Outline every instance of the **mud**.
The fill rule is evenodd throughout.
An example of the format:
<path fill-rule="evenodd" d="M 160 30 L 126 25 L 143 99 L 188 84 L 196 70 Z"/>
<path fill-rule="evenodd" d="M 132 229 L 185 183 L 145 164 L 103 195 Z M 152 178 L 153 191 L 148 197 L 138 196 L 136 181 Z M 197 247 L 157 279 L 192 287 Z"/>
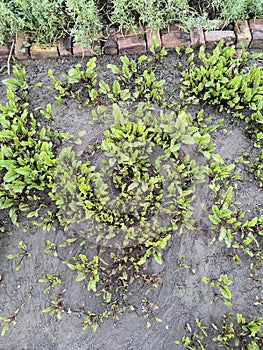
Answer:
<path fill-rule="evenodd" d="M 26 232 L 10 227 L 10 233 L 2 235 L 0 243 L 0 274 L 2 278 L 0 285 L 0 316 L 11 316 L 16 309 L 20 309 L 17 318 L 17 325 L 9 329 L 5 336 L 0 338 L 0 350 L 171 350 L 184 348 L 173 344 L 175 340 L 189 334 L 187 324 L 194 328 L 196 317 L 205 325 L 213 323 L 219 325 L 223 314 L 229 311 L 237 312 L 249 317 L 262 317 L 262 306 L 254 305 L 256 294 L 262 299 L 262 279 L 251 279 L 249 267 L 252 261 L 246 253 L 240 253 L 241 265 L 233 263 L 234 249 L 227 249 L 222 241 L 210 244 L 214 236 L 208 227 L 209 223 L 201 204 L 205 205 L 211 200 L 201 186 L 196 203 L 198 222 L 196 229 L 188 232 L 184 231 L 180 236 L 175 234 L 171 244 L 164 254 L 162 267 L 152 262 L 152 270 L 156 272 L 164 272 L 157 287 L 146 296 L 160 308 L 155 313 L 163 321 L 159 323 L 152 321 L 151 328 L 147 328 L 145 319 L 140 312 L 142 295 L 139 286 L 135 285 L 132 298 L 138 309 L 122 314 L 119 320 L 107 319 L 94 334 L 90 328 L 83 332 L 81 322 L 86 309 L 90 309 L 96 312 L 100 306 L 94 297 L 86 291 L 86 287 L 75 282 L 75 274 L 51 255 L 43 252 L 47 240 L 58 240 L 63 237 L 64 232 L 60 230 L 54 234 L 35 227 Z M 32 104 L 32 108 L 52 103 L 55 119 L 51 128 L 77 135 L 80 130 L 87 130 L 85 140 L 86 144 L 100 136 L 100 127 L 88 125 L 89 111 L 83 107 L 79 108 L 79 103 L 70 101 L 67 105 L 55 105 L 54 100 L 54 91 L 44 88 L 51 84 L 47 74 L 48 69 L 52 69 L 56 77 L 60 78 L 76 63 L 86 64 L 87 58 L 68 58 L 54 60 L 25 62 Z M 214 119 L 225 117 L 224 128 L 212 133 L 212 141 L 216 146 L 216 153 L 220 153 L 227 163 L 231 163 L 251 146 L 244 133 L 241 125 L 233 125 L 226 114 L 218 113 L 215 108 L 205 106 L 205 115 L 212 115 Z M 240 201 L 242 209 L 251 209 L 250 217 L 263 214 L 262 207 L 263 193 L 258 184 L 240 164 L 241 172 L 240 179 L 234 192 L 235 198 Z M 60 321 L 54 316 L 42 313 L 43 309 L 48 306 L 48 296 L 43 293 L 43 285 L 37 281 L 48 273 L 60 273 L 63 277 L 59 290 L 66 289 L 64 302 L 65 310 Z M 157 76 L 166 80 L 166 87 L 172 99 L 178 99 L 180 83 L 180 71 L 173 66 L 178 63 L 178 57 L 171 52 L 164 60 L 156 73 Z M 211 288 L 200 280 L 204 277 L 219 277 L 220 274 L 227 274 L 234 284 L 229 287 L 232 293 L 232 306 L 228 307 L 218 300 L 213 304 L 208 304 L 213 296 Z M 23 264 L 19 271 L 15 271 L 15 261 L 6 259 L 6 255 L 17 252 L 17 244 L 22 239 L 27 243 L 31 256 Z M 105 56 L 97 59 L 98 79 L 112 80 L 106 67 L 109 62 L 119 65 L 119 58 Z M 210 326 L 207 350 L 216 349 L 216 344 L 211 341 L 214 330 Z M 5 102 L 4 89 L 0 84 L 0 103 Z M 199 111 L 200 106 L 193 106 L 189 109 L 193 115 Z M 183 268 L 180 264 L 181 257 L 190 268 Z M 41 89 L 34 84 L 39 81 L 43 82 Z"/>

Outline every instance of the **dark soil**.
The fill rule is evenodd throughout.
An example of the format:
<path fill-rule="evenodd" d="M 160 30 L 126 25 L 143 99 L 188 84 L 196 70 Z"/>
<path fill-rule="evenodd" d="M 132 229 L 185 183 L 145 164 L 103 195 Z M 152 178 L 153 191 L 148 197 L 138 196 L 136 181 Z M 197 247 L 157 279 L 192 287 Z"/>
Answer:
<path fill-rule="evenodd" d="M 12 315 L 16 309 L 20 309 L 17 318 L 17 325 L 9 329 L 4 337 L 0 338 L 0 350 L 162 350 L 184 349 L 175 345 L 174 341 L 189 333 L 189 324 L 194 331 L 195 319 L 198 318 L 204 325 L 215 324 L 220 325 L 222 316 L 229 311 L 243 314 L 246 318 L 262 316 L 262 306 L 254 305 L 256 296 L 262 300 L 262 277 L 252 279 L 250 269 L 251 259 L 246 253 L 239 253 L 242 262 L 239 266 L 232 261 L 236 252 L 232 249 L 227 249 L 223 242 L 210 243 L 213 237 L 204 207 L 211 202 L 210 193 L 205 186 L 200 186 L 196 195 L 195 206 L 196 229 L 173 237 L 172 242 L 163 256 L 163 266 L 153 262 L 149 263 L 152 272 L 163 272 L 157 288 L 150 291 L 146 297 L 160 308 L 154 312 L 163 321 L 159 323 L 153 321 L 149 329 L 146 325 L 147 321 L 141 313 L 143 295 L 140 286 L 134 285 L 131 300 L 138 309 L 122 314 L 119 320 L 108 319 L 94 332 L 90 329 L 82 330 L 81 319 L 85 318 L 85 312 L 90 309 L 97 313 L 100 306 L 93 294 L 87 293 L 86 286 L 75 282 L 76 275 L 50 254 L 43 253 L 46 240 L 59 241 L 64 235 L 63 230 L 48 232 L 33 226 L 27 233 L 10 226 L 9 232 L 2 235 L 0 243 L 0 274 L 2 278 L 0 285 L 0 316 L 8 317 Z M 59 79 L 76 63 L 86 64 L 87 58 L 59 59 L 54 60 L 25 62 L 30 90 L 30 98 L 32 108 L 52 103 L 55 119 L 51 128 L 77 135 L 80 130 L 87 130 L 82 146 L 84 147 L 100 137 L 101 130 L 99 126 L 89 126 L 90 112 L 75 101 L 69 101 L 66 106 L 54 104 L 54 91 L 45 89 L 51 83 L 46 72 L 51 68 Z M 227 163 L 232 163 L 252 146 L 243 131 L 242 125 L 234 125 L 226 113 L 218 113 L 215 108 L 205 107 L 205 115 L 212 115 L 215 120 L 224 117 L 224 127 L 212 134 L 212 141 L 216 146 L 216 153 L 220 153 Z M 262 214 L 263 192 L 253 177 L 241 167 L 241 175 L 234 193 L 235 199 L 241 202 L 241 208 L 251 210 L 250 217 Z M 64 301 L 65 310 L 61 321 L 41 311 L 49 305 L 48 295 L 43 294 L 43 284 L 37 282 L 48 273 L 58 273 L 64 278 L 56 291 L 66 290 Z M 180 71 L 173 66 L 179 62 L 178 55 L 170 53 L 163 61 L 158 69 L 157 76 L 166 80 L 166 89 L 173 99 L 178 99 L 180 83 Z M 201 281 L 203 276 L 214 278 L 226 273 L 234 284 L 229 287 L 232 293 L 232 307 L 227 307 L 219 299 L 213 304 L 208 304 L 213 296 L 212 289 Z M 27 244 L 31 256 L 24 261 L 20 270 L 15 272 L 15 261 L 6 259 L 7 254 L 16 253 L 18 242 L 22 239 Z M 109 62 L 119 65 L 119 57 L 104 56 L 97 59 L 98 78 L 111 81 L 112 77 L 106 67 Z M 216 349 L 216 344 L 212 342 L 214 331 L 210 326 L 207 350 Z M 5 103 L 5 89 L 0 85 L 0 102 Z M 192 106 L 189 110 L 193 115 L 199 111 L 200 106 Z M 184 261 L 190 268 L 183 268 L 179 262 Z M 33 85 L 40 81 L 44 85 L 40 88 Z M 1 218 L 8 223 L 7 216 Z M 182 58 L 183 67 L 186 61 Z"/>

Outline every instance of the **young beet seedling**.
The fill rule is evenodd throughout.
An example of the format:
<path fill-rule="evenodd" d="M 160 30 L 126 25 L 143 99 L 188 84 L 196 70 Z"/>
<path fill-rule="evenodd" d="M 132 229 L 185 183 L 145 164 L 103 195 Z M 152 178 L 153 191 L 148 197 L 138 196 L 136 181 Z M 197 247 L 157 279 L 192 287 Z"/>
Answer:
<path fill-rule="evenodd" d="M 1 334 L 3 337 L 11 325 L 15 326 L 17 322 L 16 323 L 16 318 L 19 311 L 19 309 L 17 309 L 13 315 L 9 317 L 5 318 L 4 317 L 0 317 L 0 321 L 4 321 L 6 323 L 3 327 L 1 333 Z"/>
<path fill-rule="evenodd" d="M 18 248 L 22 251 L 19 253 L 15 254 L 11 254 L 7 255 L 8 260 L 9 259 L 13 259 L 20 258 L 17 264 L 15 269 L 18 270 L 19 270 L 25 257 L 30 257 L 30 253 L 28 252 L 26 244 L 21 241 L 20 241 L 18 245 Z"/>
<path fill-rule="evenodd" d="M 232 296 L 230 291 L 228 287 L 228 285 L 232 285 L 233 281 L 229 279 L 227 275 L 221 275 L 219 276 L 221 277 L 212 279 L 205 277 L 202 278 L 202 281 L 207 284 L 210 283 L 211 288 L 217 287 L 219 291 L 214 293 L 214 297 L 210 302 L 210 304 L 214 303 L 216 299 L 220 298 L 221 299 L 222 299 L 225 305 L 230 306 L 232 305 L 230 301 L 229 300 Z"/>
<path fill-rule="evenodd" d="M 51 315 L 52 315 L 56 314 L 58 319 L 61 320 L 62 317 L 61 314 L 64 311 L 63 306 L 63 295 L 65 294 L 66 290 L 65 288 L 64 290 L 57 294 L 52 296 L 50 296 L 51 301 L 51 305 L 41 311 L 44 313 L 48 313 Z"/>
<path fill-rule="evenodd" d="M 58 284 L 61 284 L 61 279 L 59 275 L 57 274 L 47 274 L 45 279 L 39 279 L 39 282 L 42 283 L 46 283 L 47 285 L 44 290 L 44 294 L 46 294 L 50 289 L 50 288 L 54 287 Z"/>

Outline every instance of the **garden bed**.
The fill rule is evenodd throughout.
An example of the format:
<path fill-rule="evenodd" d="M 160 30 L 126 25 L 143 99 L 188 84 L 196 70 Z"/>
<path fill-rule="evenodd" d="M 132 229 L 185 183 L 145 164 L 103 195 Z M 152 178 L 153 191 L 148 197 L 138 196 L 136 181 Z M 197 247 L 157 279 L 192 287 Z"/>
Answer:
<path fill-rule="evenodd" d="M 215 349 L 221 344 L 236 349 L 260 349 L 262 345 L 262 214 L 262 122 L 262 71 L 252 72 L 246 87 L 252 91 L 252 98 L 240 82 L 239 101 L 234 101 L 232 81 L 233 76 L 245 77 L 249 70 L 242 71 L 243 67 L 262 67 L 262 54 L 255 50 L 258 55 L 246 62 L 245 55 L 234 59 L 234 48 L 224 50 L 222 43 L 215 51 L 210 67 L 216 81 L 207 80 L 195 70 L 204 58 L 196 52 L 194 58 L 190 49 L 179 49 L 166 55 L 165 49 L 144 57 L 132 56 L 121 59 L 117 56 L 104 56 L 93 59 L 73 57 L 24 62 L 26 76 L 19 67 L 14 73 L 18 76 L 15 81 L 5 74 L 0 93 L 2 106 L 7 100 L 5 85 L 9 87 L 9 101 L 16 101 L 18 111 L 5 114 L 2 107 L 1 131 L 2 143 L 8 148 L 2 148 L 1 171 L 1 206 L 5 195 L 12 201 L 0 213 L 2 229 L 0 244 L 0 306 L 1 326 L 9 325 L 0 341 L 0 349 L 79 349 L 88 350 L 183 349 L 183 344 L 191 349 Z M 32 146 L 24 143 L 14 151 L 21 152 L 23 147 L 29 147 L 30 158 L 37 151 L 37 160 L 31 163 L 37 173 L 28 173 L 25 165 L 15 174 L 6 172 L 17 168 L 17 158 L 10 163 L 3 162 L 12 158 L 8 147 L 13 147 L 13 138 L 8 144 L 8 123 L 3 120 L 21 117 L 24 110 L 34 115 L 34 120 L 24 113 L 23 125 L 32 131 Z M 131 202 L 128 218 L 125 198 L 120 207 L 113 201 L 120 188 Z M 226 68 L 215 74 L 220 58 L 227 67 L 228 60 L 236 67 L 232 77 Z M 13 190 L 18 180 L 26 183 L 26 190 Z M 106 184 L 110 194 L 110 201 L 99 192 Z M 29 132 L 24 130 L 23 138 L 19 132 L 17 140 L 26 142 Z M 235 326 L 223 330 L 224 322 L 229 325 L 233 318 Z M 74 156 L 84 166 L 71 164 Z M 82 178 L 92 189 L 83 188 Z M 77 264 L 84 264 L 86 270 L 78 269 Z M 82 260 L 84 254 L 93 267 Z M 217 100 L 213 94 L 213 90 L 218 92 Z M 125 226 L 125 219 L 132 221 Z M 135 112 L 139 105 L 143 110 Z M 128 126 L 136 125 L 136 131 Z M 122 155 L 129 153 L 128 160 Z M 83 211 L 83 200 L 87 208 Z M 149 232 L 147 222 L 152 225 Z"/>

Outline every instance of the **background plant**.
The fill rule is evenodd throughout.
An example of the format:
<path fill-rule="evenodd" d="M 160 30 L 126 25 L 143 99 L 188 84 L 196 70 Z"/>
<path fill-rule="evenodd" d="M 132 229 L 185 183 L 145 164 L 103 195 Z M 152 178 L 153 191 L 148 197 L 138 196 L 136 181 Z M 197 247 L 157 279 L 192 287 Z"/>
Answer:
<path fill-rule="evenodd" d="M 123 32 L 127 29 L 135 29 L 139 25 L 147 25 L 155 29 L 162 29 L 173 23 L 178 22 L 186 29 L 201 25 L 207 29 L 214 29 L 229 24 L 237 19 L 261 18 L 263 14 L 262 4 L 261 0 L 227 0 L 221 1 L 217 0 L 209 1 L 175 0 L 141 0 L 135 1 L 121 0 L 109 0 L 105 1 L 97 0 L 81 1 L 73 0 L 25 0 L 13 1 L 1 0 L 0 7 L 3 18 L 0 28 L 0 42 L 25 32 L 31 35 L 31 39 L 38 43 L 42 42 L 46 44 L 51 45 L 59 39 L 68 35 L 72 35 L 75 42 L 81 39 L 82 45 L 92 47 L 94 41 L 101 37 L 101 31 L 104 27 L 107 32 L 110 27 L 116 26 Z"/>

